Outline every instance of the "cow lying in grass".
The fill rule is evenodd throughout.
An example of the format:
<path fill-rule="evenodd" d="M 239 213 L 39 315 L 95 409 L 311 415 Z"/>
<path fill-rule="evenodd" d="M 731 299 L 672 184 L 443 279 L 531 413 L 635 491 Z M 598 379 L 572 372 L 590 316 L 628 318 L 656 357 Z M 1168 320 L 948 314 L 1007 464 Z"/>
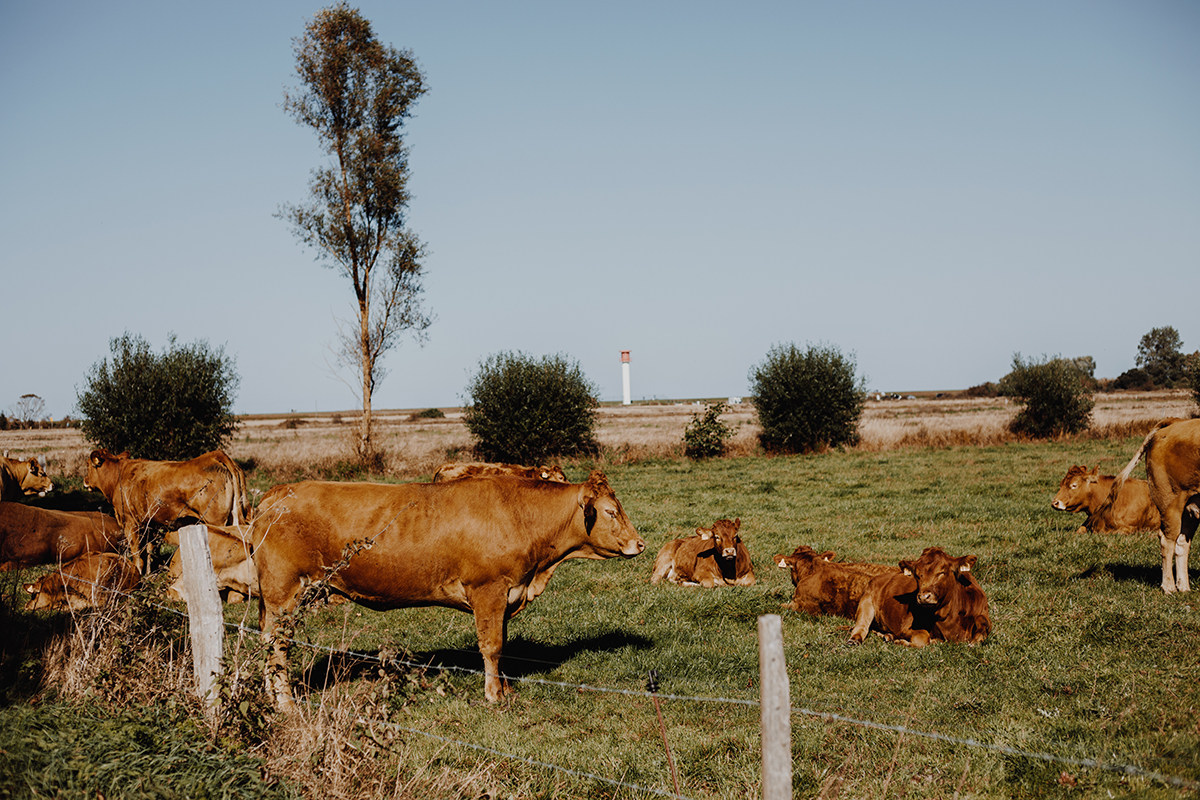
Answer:
<path fill-rule="evenodd" d="M 900 569 L 894 566 L 857 562 L 834 562 L 834 551 L 819 553 L 807 545 L 801 545 L 790 555 L 777 554 L 773 560 L 779 567 L 790 570 L 794 591 L 793 599 L 783 607 L 814 615 L 833 615 L 852 619 L 856 617 L 860 600 L 873 578 L 886 574 L 900 574 Z"/>
<path fill-rule="evenodd" d="M 124 541 L 122 529 L 114 517 L 98 512 L 72 512 L 44 509 L 19 503 L 0 502 L 0 571 L 46 564 L 63 564 L 88 553 L 118 552 Z"/>
<path fill-rule="evenodd" d="M 113 553 L 88 553 L 24 586 L 31 598 L 26 605 L 26 610 L 49 609 L 62 609 L 76 611 L 105 606 L 133 590 L 139 584 L 140 574 L 127 559 Z"/>
<path fill-rule="evenodd" d="M 670 541 L 661 548 L 656 558 L 650 581 L 655 585 L 664 579 L 681 585 L 702 586 L 709 588 L 720 586 L 752 586 L 756 580 L 749 552 L 739 534 L 740 522 L 739 518 L 732 521 L 725 519 L 717 520 L 710 529 L 697 528 L 695 535 Z"/>
<path fill-rule="evenodd" d="M 1052 508 L 1072 513 L 1083 512 L 1088 516 L 1075 533 L 1130 533 L 1157 530 L 1160 525 L 1160 516 L 1151 499 L 1149 484 L 1144 480 L 1128 480 L 1114 499 L 1109 497 L 1117 476 L 1100 475 L 1098 466 L 1089 471 L 1085 466 L 1074 465 L 1067 471 L 1052 502 Z"/>
<path fill-rule="evenodd" d="M 899 561 L 901 572 L 877 576 L 870 583 L 860 601 L 850 640 L 851 644 L 861 644 L 871 629 L 877 630 L 889 641 L 913 647 L 922 647 L 934 640 L 975 644 L 989 636 L 991 626 L 986 595 L 971 573 L 976 556 L 951 557 L 940 548 L 930 547 L 916 561 Z"/>
<path fill-rule="evenodd" d="M 53 489 L 53 484 L 35 457 L 24 461 L 11 459 L 6 456 L 0 456 L 0 501 L 15 501 L 29 495 L 43 496 Z"/>
<path fill-rule="evenodd" d="M 440 466 L 431 477 L 433 483 L 487 475 L 507 475 L 563 483 L 568 482 L 564 472 L 559 465 L 546 465 L 531 467 L 511 464 L 479 462 L 449 462 Z"/>

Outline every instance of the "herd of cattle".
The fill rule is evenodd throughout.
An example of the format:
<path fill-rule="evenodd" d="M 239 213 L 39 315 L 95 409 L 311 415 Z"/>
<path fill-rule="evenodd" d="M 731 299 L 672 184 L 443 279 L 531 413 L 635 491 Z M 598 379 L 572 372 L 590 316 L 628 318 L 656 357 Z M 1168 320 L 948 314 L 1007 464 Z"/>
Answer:
<path fill-rule="evenodd" d="M 53 511 L 17 502 L 23 496 L 50 492 L 54 485 L 36 460 L 0 459 L 0 570 L 56 563 L 58 568 L 26 586 L 29 608 L 81 609 L 104 604 L 106 596 L 130 591 L 150 569 L 154 553 L 152 532 L 166 530 L 166 542 L 177 544 L 180 525 L 205 524 L 218 586 L 229 602 L 257 595 L 261 629 L 272 642 L 269 675 L 278 705 L 293 705 L 287 673 L 288 636 L 278 630 L 283 615 L 295 610 L 306 587 L 324 584 L 333 595 L 378 610 L 418 606 L 447 606 L 473 614 L 484 665 L 486 699 L 496 702 L 506 691 L 499 664 L 508 621 L 545 589 L 557 566 L 568 558 L 637 557 L 646 548 L 601 471 L 593 471 L 583 483 L 571 484 L 559 467 L 453 463 L 441 466 L 430 483 L 382 484 L 310 481 L 274 486 L 252 510 L 242 469 L 220 450 L 183 462 L 155 462 L 97 450 L 89 455 L 85 487 L 103 494 L 114 513 Z M 919 648 L 935 640 L 976 644 L 991 632 L 987 598 L 973 574 L 976 556 L 952 556 L 936 546 L 896 566 L 836 561 L 834 553 L 800 545 L 792 554 L 776 554 L 774 564 L 790 571 L 795 593 L 786 608 L 813 615 L 837 615 L 853 620 L 849 642 L 861 643 L 872 629 L 890 641 Z M 1087 514 L 1081 532 L 1131 532 L 1158 529 L 1163 557 L 1163 591 L 1189 591 L 1187 558 L 1200 516 L 1200 419 L 1160 421 L 1119 476 L 1103 476 L 1082 466 L 1070 467 L 1052 502 L 1054 509 Z M 721 519 L 689 536 L 666 543 L 657 554 L 649 581 L 704 587 L 747 586 L 756 581 L 750 553 L 740 535 L 741 519 Z M 167 568 L 174 579 L 167 597 L 184 600 L 178 551 Z M 1146 459 L 1147 481 L 1129 479 L 1140 459 Z"/>

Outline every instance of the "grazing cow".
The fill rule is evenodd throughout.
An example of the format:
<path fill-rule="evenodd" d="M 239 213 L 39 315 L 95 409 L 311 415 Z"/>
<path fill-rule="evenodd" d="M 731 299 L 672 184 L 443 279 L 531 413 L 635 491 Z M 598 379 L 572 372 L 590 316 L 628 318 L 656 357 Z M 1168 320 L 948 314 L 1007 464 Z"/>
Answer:
<path fill-rule="evenodd" d="M 484 667 L 486 700 L 497 702 L 506 690 L 499 668 L 508 620 L 544 590 L 557 565 L 569 558 L 636 557 L 645 547 L 602 472 L 594 470 L 584 484 L 573 484 L 500 476 L 423 484 L 390 485 L 310 481 L 273 487 L 261 502 L 252 527 L 253 558 L 260 579 L 260 626 L 271 643 L 269 672 L 279 708 L 295 706 L 287 673 L 288 633 L 275 634 L 281 615 L 295 609 L 305 585 L 321 579 L 330 590 L 376 611 L 418 606 L 443 606 L 473 613 Z"/>
<path fill-rule="evenodd" d="M 218 589 L 229 603 L 242 602 L 248 597 L 257 595 L 257 576 L 251 556 L 251 549 L 247 538 L 250 532 L 248 526 L 209 526 L 207 526 L 209 549 Z M 168 599 L 186 601 L 181 553 L 177 550 L 168 565 L 168 573 L 174 580 L 166 593 Z"/>
<path fill-rule="evenodd" d="M 753 585 L 756 580 L 749 552 L 739 535 L 740 517 L 732 521 L 725 519 L 717 520 L 710 529 L 697 528 L 695 535 L 670 541 L 661 548 L 656 558 L 650 581 L 655 585 L 664 579 L 682 585 L 699 585 L 707 588 L 736 585 L 743 586 Z"/>
<path fill-rule="evenodd" d="M 1162 557 L 1162 590 L 1167 593 L 1190 591 L 1188 563 L 1191 541 L 1200 522 L 1200 419 L 1187 420 L 1167 419 L 1160 422 L 1145 438 L 1142 445 L 1114 482 L 1110 497 L 1118 496 L 1138 461 L 1145 457 L 1150 496 L 1160 515 L 1160 545 Z"/>
<path fill-rule="evenodd" d="M 76 611 L 105 606 L 136 588 L 139 582 L 139 573 L 127 559 L 112 553 L 88 553 L 65 564 L 60 568 L 23 587 L 32 596 L 26 605 L 26 610 L 49 609 L 64 609 Z"/>
<path fill-rule="evenodd" d="M 1109 503 L 1109 495 L 1116 476 L 1098 475 L 1098 466 L 1089 471 L 1085 466 L 1076 465 L 1069 468 L 1052 502 L 1052 508 L 1072 513 L 1083 512 L 1088 516 L 1075 533 L 1129 533 L 1154 530 L 1160 526 L 1160 516 L 1150 497 L 1149 484 L 1143 480 L 1128 480 L 1114 501 Z"/>
<path fill-rule="evenodd" d="M 244 473 L 230 457 L 221 451 L 214 451 L 187 461 L 156 461 L 129 458 L 128 453 L 114 455 L 105 450 L 93 450 L 89 457 L 85 487 L 102 493 L 113 506 L 115 516 L 123 527 L 131 559 L 141 572 L 146 573 L 149 568 L 150 540 L 145 543 L 145 557 L 140 536 L 141 528 L 153 524 L 170 528 L 196 521 L 212 525 L 238 525 L 247 522 L 250 509 Z"/>
<path fill-rule="evenodd" d="M 879 575 L 900 573 L 899 567 L 861 562 L 833 562 L 834 552 L 828 551 L 819 554 L 809 546 L 801 545 L 790 555 L 777 554 L 773 559 L 779 567 L 790 570 L 795 591 L 792 601 L 784 607 L 814 615 L 833 615 L 854 619 L 862 596 L 873 578 Z"/>
<path fill-rule="evenodd" d="M 45 564 L 59 564 L 71 561 L 87 553 L 118 552 L 124 539 L 121 527 L 113 517 L 99 512 L 70 512 L 44 509 L 19 503 L 0 502 L 0 571 Z"/>
<path fill-rule="evenodd" d="M 970 572 L 976 561 L 975 555 L 952 558 L 939 547 L 926 548 L 918 560 L 899 562 L 901 573 L 879 575 L 872 580 L 860 601 L 850 639 L 851 644 L 860 644 L 873 626 L 888 639 L 907 646 L 922 647 L 935 640 L 975 644 L 989 635 L 991 626 L 986 595 Z"/>
<path fill-rule="evenodd" d="M 37 495 L 42 496 L 53 489 L 53 483 L 36 459 L 32 457 L 26 461 L 11 459 L 6 456 L 0 456 L 0 501 L 15 501 L 26 495 Z"/>
<path fill-rule="evenodd" d="M 568 482 L 564 472 L 559 465 L 547 466 L 527 467 L 519 465 L 496 463 L 487 463 L 449 462 L 440 466 L 432 475 L 432 482 L 441 482 L 485 475 L 508 475 L 564 483 Z"/>

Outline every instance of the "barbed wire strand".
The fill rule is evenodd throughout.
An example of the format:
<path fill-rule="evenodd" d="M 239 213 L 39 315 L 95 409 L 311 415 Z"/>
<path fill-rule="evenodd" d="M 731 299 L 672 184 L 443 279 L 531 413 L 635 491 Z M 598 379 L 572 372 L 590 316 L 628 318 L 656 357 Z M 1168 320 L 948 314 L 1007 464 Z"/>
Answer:
<path fill-rule="evenodd" d="M 1024 750 L 1005 745 L 917 730 L 906 726 L 862 720 L 833 712 L 825 712 L 792 706 L 791 713 L 873 729 L 882 730 L 952 744 L 982 749 L 1002 754 L 1141 777 L 1157 781 L 1182 789 L 1200 790 L 1200 782 L 1147 769 L 1132 764 L 1108 763 L 1088 758 L 1077 758 Z M 465 667 L 437 665 L 396 658 L 384 659 L 377 655 L 353 651 L 292 639 L 291 643 L 309 649 L 382 664 L 387 663 L 410 667 L 485 676 L 483 671 Z M 502 675 L 506 680 L 592 692 L 650 698 L 648 691 L 578 684 L 529 677 Z M 759 707 L 759 701 L 739 698 L 693 696 L 659 693 L 661 699 Z M 513 755 L 514 759 L 586 777 L 661 794 L 656 790 L 620 782 Z M 510 756 L 483 746 L 449 739 L 413 729 L 405 729 L 418 734 L 505 756 Z M 241 623 L 224 622 L 225 627 L 235 629 L 240 633 L 262 636 L 263 631 Z M 79 578 L 73 579 L 117 595 L 133 598 L 132 594 Z M 188 615 L 170 607 L 144 600 L 146 605 L 188 619 Z M 668 797 L 681 797 L 667 793 Z"/>

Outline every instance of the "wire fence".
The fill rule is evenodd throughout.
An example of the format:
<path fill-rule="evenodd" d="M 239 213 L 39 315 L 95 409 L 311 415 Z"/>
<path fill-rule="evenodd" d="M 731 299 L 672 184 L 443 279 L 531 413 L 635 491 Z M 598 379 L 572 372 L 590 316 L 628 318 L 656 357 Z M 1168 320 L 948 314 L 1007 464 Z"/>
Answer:
<path fill-rule="evenodd" d="M 838 713 L 791 706 L 791 715 L 811 718 L 982 750 L 1002 755 L 1031 759 L 1066 766 L 1116 773 L 1156 781 L 1181 790 L 1200 791 L 1200 782 L 1116 760 L 1107 762 L 1090 758 L 1079 758 L 1029 750 L 913 728 L 906 724 L 883 723 Z M 382 724 L 397 730 L 509 760 L 555 771 L 566 775 L 680 800 L 690 800 L 687 796 L 650 787 L 621 781 L 485 746 L 406 727 L 396 723 L 356 718 L 360 724 Z M 665 693 L 556 681 L 533 677 L 503 675 L 505 680 L 581 692 L 590 692 L 696 703 L 720 704 L 759 708 L 759 701 L 745 698 L 719 697 Z M 456 665 L 442 665 L 331 647 L 293 638 L 290 644 L 314 651 L 368 662 L 420 670 L 435 670 L 485 678 L 484 671 Z M 263 637 L 263 631 L 247 624 L 225 621 L 224 626 L 244 636 Z M 189 615 L 176 609 L 140 598 L 150 607 L 187 619 Z M 80 579 L 98 589 L 130 599 L 140 599 L 129 593 Z M 551 666 L 562 666 L 557 662 L 506 656 L 506 660 L 519 660 Z"/>

